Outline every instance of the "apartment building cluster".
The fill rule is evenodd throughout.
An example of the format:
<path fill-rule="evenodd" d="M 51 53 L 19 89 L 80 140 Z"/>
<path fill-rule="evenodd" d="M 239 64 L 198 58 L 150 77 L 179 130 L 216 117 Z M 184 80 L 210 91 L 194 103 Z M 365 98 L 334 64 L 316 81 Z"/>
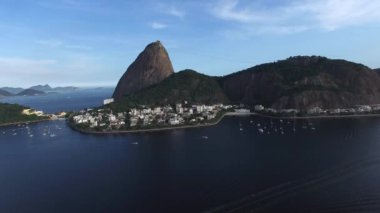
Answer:
<path fill-rule="evenodd" d="M 279 109 L 281 110 L 270 108 L 265 108 L 264 106 L 260 105 L 256 105 L 253 109 L 257 112 L 261 112 L 275 114 L 284 114 L 295 115 L 299 113 L 302 113 L 308 115 L 337 115 L 358 114 L 365 114 L 376 113 L 380 112 L 380 105 L 359 105 L 354 107 L 348 108 L 340 108 L 328 109 L 324 109 L 320 107 L 313 107 L 303 111 L 301 111 L 297 109 Z"/>
<path fill-rule="evenodd" d="M 182 125 L 189 125 L 207 122 L 216 118 L 219 112 L 233 108 L 233 106 L 220 104 L 208 105 L 202 104 L 194 105 L 190 105 L 185 102 L 184 104 L 180 103 L 173 106 L 169 105 L 152 107 L 142 106 L 130 109 L 126 112 L 115 113 L 108 109 L 97 109 L 95 110 L 91 109 L 83 110 L 71 117 L 73 122 L 78 125 L 83 125 L 89 128 L 105 129 L 110 130 L 129 129 L 149 127 L 162 127 Z"/>

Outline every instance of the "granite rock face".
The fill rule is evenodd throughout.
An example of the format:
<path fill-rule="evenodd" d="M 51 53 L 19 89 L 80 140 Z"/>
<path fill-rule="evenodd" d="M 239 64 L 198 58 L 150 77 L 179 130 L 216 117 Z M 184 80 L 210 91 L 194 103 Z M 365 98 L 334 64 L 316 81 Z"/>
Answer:
<path fill-rule="evenodd" d="M 148 87 L 159 83 L 174 73 L 173 67 L 168 54 L 165 48 L 159 40 L 148 45 L 145 49 L 129 67 L 119 81 L 113 95 L 113 97 L 116 101 L 120 101 L 124 96 L 134 93 Z"/>

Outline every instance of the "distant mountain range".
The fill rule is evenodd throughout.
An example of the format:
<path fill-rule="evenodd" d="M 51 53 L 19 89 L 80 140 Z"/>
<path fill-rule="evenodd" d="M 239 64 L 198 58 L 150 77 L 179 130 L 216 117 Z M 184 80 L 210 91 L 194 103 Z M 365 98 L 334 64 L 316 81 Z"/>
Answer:
<path fill-rule="evenodd" d="M 380 104 L 380 69 L 371 69 L 363 65 L 343 60 L 335 60 L 317 56 L 297 56 L 271 63 L 264 64 L 221 77 L 213 77 L 201 74 L 191 70 L 187 70 L 175 73 L 172 72 L 170 59 L 163 45 L 159 41 L 148 45 L 145 49 L 127 70 L 119 82 L 114 94 L 116 102 L 113 106 L 121 106 L 141 104 L 147 105 L 168 104 L 174 104 L 180 101 L 186 100 L 193 103 L 223 103 L 244 104 L 249 106 L 262 105 L 278 109 L 288 108 L 307 109 L 313 107 L 332 108 L 349 107 L 357 105 Z"/>
<path fill-rule="evenodd" d="M 26 89 L 21 92 L 15 95 L 20 96 L 33 96 L 46 94 L 45 92 L 33 89 Z"/>
<path fill-rule="evenodd" d="M 12 93 L 9 92 L 5 90 L 1 90 L 0 88 L 0 97 L 12 96 Z"/>
<path fill-rule="evenodd" d="M 26 89 L 18 87 L 4 87 L 0 88 L 0 97 L 15 96 L 27 96 L 42 95 L 48 93 L 53 93 L 68 92 L 73 91 L 78 89 L 79 88 L 70 86 L 66 87 L 58 87 L 52 88 L 48 84 L 44 85 L 37 85 Z"/>

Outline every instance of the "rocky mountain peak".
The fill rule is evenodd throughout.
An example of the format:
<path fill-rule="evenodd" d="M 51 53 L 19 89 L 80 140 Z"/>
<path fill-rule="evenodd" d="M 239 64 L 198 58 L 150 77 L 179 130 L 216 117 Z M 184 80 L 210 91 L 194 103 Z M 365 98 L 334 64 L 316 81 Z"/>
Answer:
<path fill-rule="evenodd" d="M 120 100 L 123 96 L 128 95 L 135 92 L 153 85 L 159 83 L 174 73 L 173 67 L 168 54 L 164 46 L 160 41 L 156 41 L 147 45 L 143 52 L 141 52 L 135 61 L 129 66 L 127 70 L 124 74 L 119 81 L 117 86 L 114 92 L 113 97 L 116 101 Z"/>

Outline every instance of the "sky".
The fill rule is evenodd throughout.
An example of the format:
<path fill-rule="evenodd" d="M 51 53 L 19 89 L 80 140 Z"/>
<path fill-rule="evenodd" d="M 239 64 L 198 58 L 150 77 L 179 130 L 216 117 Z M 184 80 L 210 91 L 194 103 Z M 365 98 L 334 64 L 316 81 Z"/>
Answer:
<path fill-rule="evenodd" d="M 163 43 L 170 55 L 175 71 L 189 68 L 208 75 L 221 76 L 260 64 L 279 60 L 298 55 L 319 55 L 337 59 L 344 59 L 364 64 L 372 68 L 380 68 L 380 0 L 191 0 L 71 0 L 0 0 L 0 86 L 17 86 L 26 87 L 38 84 L 49 84 L 53 86 L 115 86 L 121 76 L 147 44 L 159 40 Z"/>

